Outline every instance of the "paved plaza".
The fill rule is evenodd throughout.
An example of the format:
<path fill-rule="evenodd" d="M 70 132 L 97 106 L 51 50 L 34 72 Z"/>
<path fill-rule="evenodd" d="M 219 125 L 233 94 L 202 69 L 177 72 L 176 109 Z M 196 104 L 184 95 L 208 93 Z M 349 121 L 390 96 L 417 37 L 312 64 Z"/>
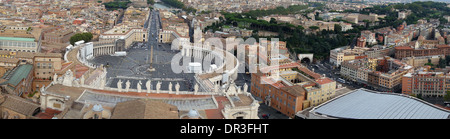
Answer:
<path fill-rule="evenodd" d="M 193 91 L 193 87 L 196 82 L 194 77 L 195 73 L 181 73 L 177 74 L 172 71 L 171 66 L 171 61 L 173 56 L 180 52 L 171 50 L 169 45 L 161 45 L 155 46 L 154 50 L 153 61 L 153 66 L 156 70 L 151 72 L 147 70 L 150 66 L 150 50 L 144 45 L 141 46 L 139 43 L 135 43 L 128 51 L 126 56 L 113 56 L 107 55 L 99 56 L 89 61 L 90 62 L 96 65 L 104 65 L 107 69 L 107 81 L 106 86 L 114 88 L 117 88 L 117 83 L 120 79 L 124 84 L 128 79 L 131 84 L 130 88 L 135 89 L 137 88 L 137 84 L 140 80 L 142 84 L 142 89 L 147 89 L 145 84 L 149 78 L 153 87 L 152 89 L 156 89 L 154 87 L 158 81 L 162 81 L 161 90 L 168 90 L 168 85 L 171 81 L 173 88 L 178 82 L 180 85 L 180 91 Z M 186 66 L 181 68 L 187 68 Z"/>

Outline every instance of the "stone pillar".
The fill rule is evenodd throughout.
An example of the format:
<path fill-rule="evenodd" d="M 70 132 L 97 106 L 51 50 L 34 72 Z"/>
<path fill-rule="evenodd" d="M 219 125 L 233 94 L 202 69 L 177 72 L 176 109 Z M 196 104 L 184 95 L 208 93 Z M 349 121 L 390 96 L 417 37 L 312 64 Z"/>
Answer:
<path fill-rule="evenodd" d="M 40 104 L 41 111 L 44 111 L 47 107 L 47 94 L 45 92 L 44 90 L 44 92 L 40 92 L 40 102 L 41 106 Z"/>

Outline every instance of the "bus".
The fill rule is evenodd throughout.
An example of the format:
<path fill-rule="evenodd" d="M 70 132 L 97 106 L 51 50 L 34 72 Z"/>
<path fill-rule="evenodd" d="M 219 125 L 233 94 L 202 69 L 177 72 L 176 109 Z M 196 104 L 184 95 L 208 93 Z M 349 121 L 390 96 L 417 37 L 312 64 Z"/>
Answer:
<path fill-rule="evenodd" d="M 346 83 L 344 79 L 340 78 L 339 77 L 337 81 L 342 83 Z"/>

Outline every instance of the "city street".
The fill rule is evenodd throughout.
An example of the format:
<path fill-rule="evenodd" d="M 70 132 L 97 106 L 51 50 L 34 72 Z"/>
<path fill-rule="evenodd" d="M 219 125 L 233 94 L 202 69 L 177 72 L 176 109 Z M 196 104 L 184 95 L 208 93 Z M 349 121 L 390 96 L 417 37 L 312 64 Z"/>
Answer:
<path fill-rule="evenodd" d="M 305 64 L 306 67 L 311 70 L 319 74 L 324 75 L 329 78 L 333 80 L 337 81 L 338 84 L 342 84 L 342 86 L 352 90 L 361 88 L 365 88 L 361 85 L 358 85 L 354 83 L 348 82 L 347 81 L 344 83 L 338 81 L 339 78 L 341 78 L 340 76 L 340 72 L 338 68 L 333 69 L 333 67 L 331 63 L 330 64 L 328 59 L 326 59 L 321 61 L 314 63 L 316 64 L 310 63 L 312 64 Z"/>
<path fill-rule="evenodd" d="M 152 11 L 149 13 L 153 15 L 150 16 L 151 18 L 147 24 L 149 24 L 148 28 L 149 30 L 147 45 L 147 48 L 150 49 L 151 49 L 152 46 L 156 47 L 153 49 L 158 49 L 158 45 L 159 29 L 160 26 L 159 21 L 159 12 L 157 11 Z"/>

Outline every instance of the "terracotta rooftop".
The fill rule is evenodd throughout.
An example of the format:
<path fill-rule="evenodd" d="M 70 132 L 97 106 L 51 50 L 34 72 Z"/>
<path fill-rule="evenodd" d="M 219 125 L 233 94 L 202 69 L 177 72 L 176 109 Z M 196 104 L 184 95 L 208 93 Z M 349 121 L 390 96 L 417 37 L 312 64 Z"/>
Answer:
<path fill-rule="evenodd" d="M 283 90 L 295 96 L 304 96 L 304 94 L 306 91 L 302 86 L 298 85 L 293 85 L 295 86 L 291 86 L 280 88 Z"/>
<path fill-rule="evenodd" d="M 224 96 L 215 96 L 215 98 L 218 104 L 218 109 L 209 109 L 205 110 L 205 112 L 207 116 L 206 118 L 209 119 L 224 119 L 223 114 L 222 116 L 222 111 L 225 105 L 230 104 L 229 100 Z"/>
<path fill-rule="evenodd" d="M 44 110 L 46 111 L 44 112 L 39 113 L 35 116 L 41 119 L 50 119 L 54 117 L 56 115 L 62 112 L 57 110 L 56 110 L 48 108 Z"/>
<path fill-rule="evenodd" d="M 41 105 L 36 104 L 18 96 L 11 95 L 7 94 L 5 97 L 3 102 L 1 102 L 0 106 L 11 110 L 24 115 L 28 116 L 32 116 L 35 112 L 39 110 L 40 106 Z"/>
<path fill-rule="evenodd" d="M 138 100 L 134 100 L 117 103 L 112 114 L 111 120 L 112 119 L 179 119 L 178 110 L 176 106 L 172 105 L 159 101 L 154 100 L 150 100 L 136 99 Z"/>
<path fill-rule="evenodd" d="M 316 82 L 321 85 L 333 82 L 334 81 L 326 77 L 325 78 L 317 79 Z"/>

